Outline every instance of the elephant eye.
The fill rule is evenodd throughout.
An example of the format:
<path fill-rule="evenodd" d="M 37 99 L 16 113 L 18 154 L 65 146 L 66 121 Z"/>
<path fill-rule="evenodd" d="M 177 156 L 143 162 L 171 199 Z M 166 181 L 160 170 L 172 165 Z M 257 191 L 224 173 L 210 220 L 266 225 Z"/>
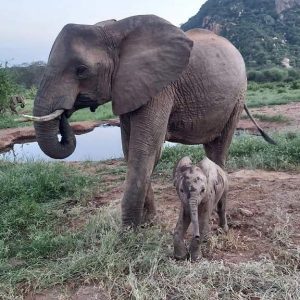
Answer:
<path fill-rule="evenodd" d="M 81 65 L 77 67 L 76 70 L 76 74 L 79 79 L 83 79 L 87 77 L 88 73 L 88 67 L 84 65 Z"/>
<path fill-rule="evenodd" d="M 205 188 L 202 188 L 200 192 L 201 193 L 205 192 Z"/>

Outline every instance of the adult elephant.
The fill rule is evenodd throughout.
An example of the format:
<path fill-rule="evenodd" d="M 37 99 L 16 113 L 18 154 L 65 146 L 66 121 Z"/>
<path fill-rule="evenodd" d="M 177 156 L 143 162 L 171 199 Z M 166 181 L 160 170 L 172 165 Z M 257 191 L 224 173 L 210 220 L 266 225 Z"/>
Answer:
<path fill-rule="evenodd" d="M 38 143 L 41 149 L 50 157 L 60 159 L 71 155 L 76 146 L 75 137 L 67 119 L 75 110 L 89 106 L 93 111 L 100 105 L 112 100 L 113 112 L 120 117 L 123 150 L 128 167 L 126 178 L 126 187 L 122 202 L 122 220 L 124 226 L 137 226 L 154 215 L 155 211 L 150 176 L 160 156 L 162 144 L 165 140 L 187 144 L 203 144 L 208 157 L 223 168 L 227 151 L 240 115 L 243 109 L 247 82 L 244 61 L 237 49 L 225 39 L 205 30 L 195 29 L 185 33 L 165 20 L 153 15 L 132 16 L 119 21 L 110 20 L 92 25 L 82 25 L 68 24 L 61 31 L 55 41 L 50 54 L 47 66 L 34 103 L 34 115 L 41 118 L 34 123 Z M 58 130 L 62 136 L 61 142 L 57 137 Z"/>

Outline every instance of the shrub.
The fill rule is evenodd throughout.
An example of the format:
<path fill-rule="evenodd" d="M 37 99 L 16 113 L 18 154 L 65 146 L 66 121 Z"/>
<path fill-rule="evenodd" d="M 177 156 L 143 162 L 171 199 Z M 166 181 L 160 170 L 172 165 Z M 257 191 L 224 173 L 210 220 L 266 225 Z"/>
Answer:
<path fill-rule="evenodd" d="M 290 88 L 294 90 L 300 89 L 300 82 L 298 81 L 293 81 L 291 84 Z"/>
<path fill-rule="evenodd" d="M 272 82 L 277 81 L 281 81 L 287 77 L 287 72 L 284 70 L 277 68 L 271 68 L 273 69 L 268 69 L 263 71 L 263 76 L 264 74 L 265 81 L 270 81 Z"/>
<path fill-rule="evenodd" d="M 9 106 L 9 96 L 14 92 L 15 88 L 15 87 L 11 79 L 6 71 L 6 68 L 2 68 L 0 65 L 0 114 L 3 114 Z"/>
<path fill-rule="evenodd" d="M 297 69 L 291 69 L 287 70 L 287 69 L 273 67 L 273 68 L 266 69 L 262 70 L 251 70 L 247 72 L 247 77 L 249 81 L 260 82 L 258 83 L 277 82 L 291 82 L 300 78 L 300 71 Z"/>

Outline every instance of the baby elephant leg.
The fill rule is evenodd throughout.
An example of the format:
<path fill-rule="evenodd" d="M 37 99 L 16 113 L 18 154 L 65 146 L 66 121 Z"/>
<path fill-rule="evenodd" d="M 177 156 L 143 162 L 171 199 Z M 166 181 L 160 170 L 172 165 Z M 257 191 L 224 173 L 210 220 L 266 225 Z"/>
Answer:
<path fill-rule="evenodd" d="M 200 247 L 201 241 L 199 237 L 193 237 L 189 248 L 190 256 L 192 262 L 198 260 L 201 254 L 200 249 Z"/>
<path fill-rule="evenodd" d="M 224 232 L 228 233 L 228 228 L 226 212 L 226 197 L 227 192 L 224 192 L 219 202 L 218 201 L 217 210 L 219 218 L 219 226 L 223 228 Z"/>
<path fill-rule="evenodd" d="M 186 259 L 188 254 L 184 241 L 184 236 L 189 226 L 191 219 L 190 221 L 190 216 L 189 212 L 186 211 L 182 205 L 179 217 L 175 228 L 173 240 L 174 250 L 174 255 L 175 259 L 182 260 Z"/>

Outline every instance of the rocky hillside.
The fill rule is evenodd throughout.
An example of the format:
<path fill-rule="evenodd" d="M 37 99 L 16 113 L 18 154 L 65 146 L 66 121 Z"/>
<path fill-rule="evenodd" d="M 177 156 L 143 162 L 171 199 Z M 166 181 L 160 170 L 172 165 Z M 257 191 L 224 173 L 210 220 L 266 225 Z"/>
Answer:
<path fill-rule="evenodd" d="M 286 67 L 300 67 L 300 0 L 208 0 L 201 8 L 198 13 L 181 26 L 184 31 L 193 28 L 204 28 L 212 30 L 216 33 L 228 38 L 242 53 L 248 66 L 253 67 L 283 65 Z"/>

